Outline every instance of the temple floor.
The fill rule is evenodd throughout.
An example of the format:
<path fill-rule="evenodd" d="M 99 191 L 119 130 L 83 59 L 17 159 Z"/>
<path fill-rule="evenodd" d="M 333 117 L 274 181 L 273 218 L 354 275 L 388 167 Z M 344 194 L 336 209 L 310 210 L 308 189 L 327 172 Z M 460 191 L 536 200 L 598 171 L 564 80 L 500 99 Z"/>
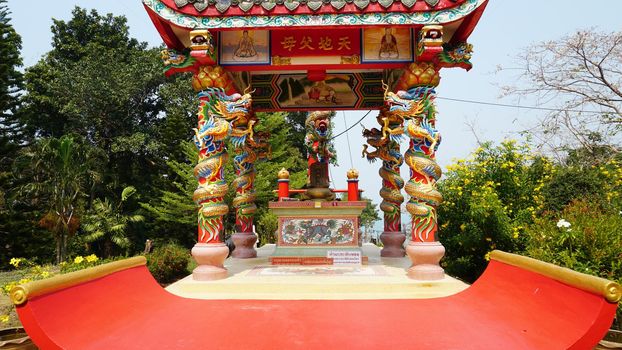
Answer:
<path fill-rule="evenodd" d="M 380 258 L 380 248 L 372 244 L 363 244 L 363 254 L 369 257 L 369 263 L 365 265 L 273 266 L 269 262 L 269 257 L 275 249 L 275 245 L 266 245 L 258 249 L 258 257 L 253 259 L 238 259 L 230 258 L 225 261 L 225 267 L 230 271 L 227 279 L 205 282 L 193 281 L 191 275 L 167 287 L 166 290 L 178 296 L 197 299 L 220 299 L 313 300 L 382 299 L 419 299 L 443 297 L 455 294 L 465 289 L 470 285 L 449 276 L 440 281 L 413 281 L 406 276 L 406 270 L 410 265 L 410 258 Z"/>

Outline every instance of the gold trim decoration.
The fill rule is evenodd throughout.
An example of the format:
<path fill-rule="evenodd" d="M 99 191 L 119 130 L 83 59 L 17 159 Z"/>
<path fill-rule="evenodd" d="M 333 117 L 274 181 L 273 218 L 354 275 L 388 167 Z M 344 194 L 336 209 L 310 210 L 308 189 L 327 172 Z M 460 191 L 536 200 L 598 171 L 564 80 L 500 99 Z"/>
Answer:
<path fill-rule="evenodd" d="M 537 273 L 573 287 L 602 296 L 609 302 L 614 303 L 618 303 L 622 298 L 622 288 L 618 283 L 602 278 L 577 272 L 573 270 L 527 257 L 495 250 L 490 255 L 491 259 Z"/>
<path fill-rule="evenodd" d="M 140 266 L 146 265 L 146 259 L 143 255 L 109 263 L 78 271 L 52 277 L 47 279 L 35 281 L 14 287 L 10 293 L 11 300 L 17 306 L 22 305 L 32 298 L 55 292 L 64 289 L 81 284 L 110 275 L 117 272 Z"/>
<path fill-rule="evenodd" d="M 355 55 L 349 56 L 341 56 L 341 64 L 360 64 L 360 56 L 356 54 Z"/>
<path fill-rule="evenodd" d="M 272 65 L 277 66 L 287 65 L 291 65 L 291 57 L 272 56 Z"/>

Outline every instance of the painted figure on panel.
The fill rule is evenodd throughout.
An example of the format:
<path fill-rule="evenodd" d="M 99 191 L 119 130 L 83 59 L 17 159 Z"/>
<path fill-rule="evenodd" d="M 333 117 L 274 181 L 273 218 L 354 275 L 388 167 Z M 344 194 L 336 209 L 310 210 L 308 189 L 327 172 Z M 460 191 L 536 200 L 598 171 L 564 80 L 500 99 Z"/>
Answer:
<path fill-rule="evenodd" d="M 219 34 L 219 55 L 218 60 L 221 65 L 231 65 L 246 64 L 259 65 L 270 64 L 270 32 L 267 30 L 233 30 L 229 31 L 224 31 Z"/>
<path fill-rule="evenodd" d="M 349 244 L 355 241 L 355 234 L 354 223 L 348 219 L 314 219 L 310 220 L 288 219 L 283 223 L 283 243 L 293 245 L 302 245 L 333 244 Z"/>
<path fill-rule="evenodd" d="M 257 55 L 257 52 L 254 47 L 254 43 L 247 30 L 244 30 L 242 37 L 239 42 L 236 50 L 234 55 L 238 57 L 253 57 Z"/>
<path fill-rule="evenodd" d="M 381 40 L 379 54 L 379 59 L 394 59 L 399 57 L 399 53 L 397 44 L 397 40 L 393 34 L 391 28 L 385 28 L 385 33 Z"/>
<path fill-rule="evenodd" d="M 318 102 L 322 101 L 336 104 L 339 102 L 335 95 L 335 89 L 328 85 L 324 81 L 320 81 L 313 84 L 308 93 L 309 100 L 314 100 Z"/>

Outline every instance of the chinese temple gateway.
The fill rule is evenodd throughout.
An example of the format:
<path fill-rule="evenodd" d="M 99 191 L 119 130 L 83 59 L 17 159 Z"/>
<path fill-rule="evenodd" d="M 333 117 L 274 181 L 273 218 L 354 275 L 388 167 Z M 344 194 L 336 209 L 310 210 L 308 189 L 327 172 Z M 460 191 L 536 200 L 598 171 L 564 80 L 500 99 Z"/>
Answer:
<path fill-rule="evenodd" d="M 400 208 L 404 200 L 402 187 L 410 197 L 406 207 L 412 217 L 411 243 L 406 249 L 414 264 L 408 273 L 413 279 L 440 280 L 445 276 L 439 264 L 445 249 L 436 240 L 436 209 L 443 199 L 435 187 L 442 171 L 433 159 L 442 138 L 435 127 L 435 96 L 442 68 L 470 68 L 472 46 L 466 42 L 486 7 L 487 0 L 269 1 L 145 0 L 145 8 L 168 48 L 162 52 L 167 74 L 194 72 L 193 86 L 199 95 L 200 109 L 195 141 L 201 154 L 195 173 L 200 183 L 193 198 L 200 207 L 198 242 L 192 252 L 199 265 L 192 275 L 198 280 L 220 279 L 228 275 L 221 265 L 229 251 L 222 242 L 223 218 L 230 208 L 222 201 L 228 185 L 224 182 L 223 165 L 226 159 L 225 140 L 230 139 L 233 146 L 237 196 L 232 204 L 236 211 L 235 258 L 255 258 L 253 224 L 254 202 L 254 162 L 269 152 L 265 147 L 269 136 L 256 133 L 254 129 L 260 122 L 255 111 L 310 111 L 306 124 L 309 167 L 308 188 L 296 202 L 283 188 L 277 201 L 269 206 L 279 217 L 278 245 L 272 262 L 278 264 L 297 262 L 330 263 L 329 252 L 356 252 L 360 243 L 358 218 L 366 203 L 358 201 L 358 190 L 350 190 L 347 202 L 334 201 L 334 192 L 328 188 L 328 163 L 331 157 L 330 110 L 378 109 L 378 127 L 363 131 L 367 142 L 364 153 L 369 160 L 380 159 L 384 220 L 382 257 L 403 257 L 405 253 Z M 404 162 L 411 168 L 411 178 L 406 185 L 398 173 Z M 348 182 L 356 184 L 358 176 L 353 169 Z M 280 176 L 282 187 L 288 176 L 285 170 Z M 407 149 L 401 149 L 401 140 L 409 140 Z"/>
<path fill-rule="evenodd" d="M 199 184 L 192 198 L 198 206 L 198 240 L 191 252 L 198 266 L 184 282 L 189 290 L 210 290 L 201 300 L 176 296 L 160 287 L 146 269 L 144 256 L 132 258 L 15 287 L 10 294 L 25 329 L 40 349 L 457 349 L 592 349 L 610 326 L 622 294 L 619 284 L 521 256 L 495 251 L 490 254 L 490 265 L 477 282 L 448 293 L 425 294 L 452 284 L 438 263 L 446 251 L 438 240 L 436 210 L 444 198 L 435 188 L 442 172 L 434 157 L 442 139 L 436 127 L 435 96 L 442 68 L 471 69 L 472 46 L 467 42 L 489 0 L 142 0 L 148 14 L 168 48 L 161 52 L 167 75 L 191 71 L 192 85 L 198 95 L 198 122 L 194 138 L 200 156 L 194 172 Z M 276 269 L 285 265 L 323 265 L 317 270 L 325 274 L 339 262 L 355 271 L 368 261 L 360 240 L 359 217 L 367 202 L 360 200 L 358 170 L 349 170 L 347 190 L 329 188 L 328 164 L 335 152 L 332 148 L 331 117 L 334 110 L 377 110 L 377 127 L 362 132 L 366 140 L 362 153 L 370 160 L 379 159 L 384 231 L 381 236 L 383 247 L 375 261 L 408 261 L 409 266 L 396 268 L 398 282 L 371 274 L 371 285 L 357 286 L 359 276 L 331 276 L 301 285 L 303 294 L 287 295 L 291 288 L 273 275 L 254 279 L 277 282 L 278 293 L 266 294 L 266 283 L 246 285 L 235 278 L 261 272 L 230 273 L 223 265 L 230 249 L 223 242 L 224 218 L 232 209 L 236 216 L 233 257 L 238 265 L 258 261 L 253 221 L 255 212 L 255 161 L 270 158 L 270 135 L 254 130 L 262 121 L 256 111 L 309 111 L 306 126 L 308 177 L 305 189 L 290 189 L 287 168 L 278 172 L 278 194 L 268 207 L 279 219 L 276 246 L 264 268 Z M 405 249 L 400 210 L 404 201 L 411 218 L 410 240 Z M 225 182 L 224 165 L 232 159 L 236 177 L 231 184 Z M 334 281 L 351 281 L 345 287 L 356 290 L 344 297 L 329 290 L 343 287 Z M 241 288 L 254 289 L 243 297 L 217 294 Z M 237 191 L 230 208 L 223 198 L 231 185 Z M 400 167 L 405 163 L 411 169 L 408 181 L 400 177 Z M 419 291 L 404 297 L 393 292 L 400 288 Z M 288 266 L 290 275 L 308 269 Z M 348 196 L 336 201 L 339 191 Z"/>

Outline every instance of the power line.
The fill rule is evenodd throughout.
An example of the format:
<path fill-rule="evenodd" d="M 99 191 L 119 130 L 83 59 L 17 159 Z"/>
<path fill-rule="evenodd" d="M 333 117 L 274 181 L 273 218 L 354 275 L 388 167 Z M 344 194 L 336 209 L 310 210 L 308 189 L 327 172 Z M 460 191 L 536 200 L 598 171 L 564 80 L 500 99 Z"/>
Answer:
<path fill-rule="evenodd" d="M 330 140 L 333 140 L 342 135 L 346 133 L 353 128 L 369 115 L 372 111 L 370 110 L 361 118 L 355 123 L 353 124 L 348 128 L 344 131 L 331 138 Z"/>
<path fill-rule="evenodd" d="M 571 112 L 578 113 L 601 114 L 608 114 L 608 112 L 594 111 L 588 111 L 568 109 L 548 108 L 549 107 L 528 106 L 507 104 L 473 100 L 453 98 L 447 97 L 441 97 L 437 96 L 436 99 L 446 100 L 456 102 L 475 104 L 491 106 L 499 107 L 512 108 L 525 109 L 536 110 L 540 110 L 554 112 Z M 332 140 L 346 133 L 354 127 L 364 119 L 371 111 L 368 111 L 361 119 L 349 127 L 344 131 L 333 137 L 330 139 Z"/>
<path fill-rule="evenodd" d="M 346 136 L 348 145 L 350 162 L 351 162 L 351 168 L 354 168 L 353 161 L 352 152 L 350 142 L 349 135 L 346 131 Z M 347 129 L 347 125 L 345 111 L 342 111 L 344 125 Z"/>
<path fill-rule="evenodd" d="M 558 112 L 571 112 L 582 113 L 601 114 L 605 114 L 608 112 L 592 111 L 588 111 L 565 109 L 549 108 L 545 107 L 531 106 L 513 105 L 509 104 L 497 103 L 490 102 L 461 99 L 445 97 L 435 97 L 438 99 L 446 100 L 450 101 L 466 103 L 492 106 L 501 107 L 514 108 L 523 109 L 540 110 Z"/>

